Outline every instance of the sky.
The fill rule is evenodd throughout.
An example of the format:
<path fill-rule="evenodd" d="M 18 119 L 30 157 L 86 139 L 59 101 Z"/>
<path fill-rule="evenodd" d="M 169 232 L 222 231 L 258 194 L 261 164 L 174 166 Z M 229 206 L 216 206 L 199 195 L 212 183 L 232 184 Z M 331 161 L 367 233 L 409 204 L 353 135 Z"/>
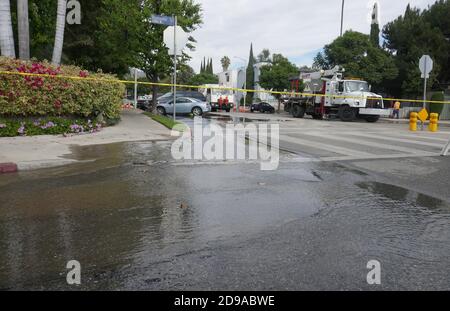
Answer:
<path fill-rule="evenodd" d="M 203 25 L 192 34 L 197 41 L 196 51 L 188 53 L 193 57 L 190 64 L 198 73 L 203 57 L 213 58 L 214 69 L 216 73 L 222 71 L 220 60 L 225 55 L 231 59 L 232 68 L 244 65 L 244 61 L 234 57 L 248 59 L 250 44 L 253 43 L 254 53 L 256 57 L 262 49 L 267 48 L 273 53 L 280 53 L 286 56 L 297 65 L 311 65 L 314 57 L 325 45 L 332 42 L 340 34 L 340 16 L 342 1 L 336 0 L 193 0 L 203 6 Z M 371 14 L 374 0 L 345 0 L 344 30 L 353 30 L 369 34 L 370 30 Z M 380 16 L 380 28 L 388 22 L 403 14 L 408 3 L 423 10 L 436 0 L 379 0 Z"/>

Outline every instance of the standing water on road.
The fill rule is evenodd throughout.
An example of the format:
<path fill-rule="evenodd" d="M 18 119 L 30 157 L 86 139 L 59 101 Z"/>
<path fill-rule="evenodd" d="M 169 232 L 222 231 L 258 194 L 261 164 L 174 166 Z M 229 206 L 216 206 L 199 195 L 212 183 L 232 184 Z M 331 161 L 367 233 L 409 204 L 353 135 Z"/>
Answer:
<path fill-rule="evenodd" d="M 370 176 L 335 164 L 283 162 L 277 171 L 263 172 L 255 163 L 224 163 L 220 165 L 177 163 L 171 162 L 170 143 L 124 143 L 110 145 L 75 148 L 72 156 L 82 162 L 64 167 L 0 176 L 0 289 L 68 289 L 66 263 L 74 259 L 81 263 L 83 274 L 81 289 L 251 289 L 260 290 L 287 289 L 366 289 L 366 263 L 372 259 L 380 260 L 384 269 L 382 289 L 450 289 L 448 260 L 450 253 L 450 206 L 448 202 L 438 200 L 401 188 L 375 182 Z"/>

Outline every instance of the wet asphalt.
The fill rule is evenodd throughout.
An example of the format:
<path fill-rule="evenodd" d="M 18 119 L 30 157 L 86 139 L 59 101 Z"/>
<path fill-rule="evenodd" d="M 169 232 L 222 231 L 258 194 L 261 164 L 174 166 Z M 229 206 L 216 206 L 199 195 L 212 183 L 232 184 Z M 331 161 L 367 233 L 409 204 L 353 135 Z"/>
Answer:
<path fill-rule="evenodd" d="M 187 163 L 171 161 L 170 142 L 137 142 L 75 148 L 70 156 L 82 162 L 62 167 L 0 176 L 0 289 L 73 290 L 348 290 L 450 290 L 450 202 L 390 183 L 389 178 L 376 177 L 367 172 L 336 162 L 289 162 L 293 155 L 283 154 L 279 170 L 262 172 L 258 163 Z M 79 261 L 82 268 L 82 285 L 68 286 L 66 280 L 66 263 L 71 260 Z M 378 260 L 381 265 L 381 285 L 368 285 L 366 279 L 369 260 Z"/>

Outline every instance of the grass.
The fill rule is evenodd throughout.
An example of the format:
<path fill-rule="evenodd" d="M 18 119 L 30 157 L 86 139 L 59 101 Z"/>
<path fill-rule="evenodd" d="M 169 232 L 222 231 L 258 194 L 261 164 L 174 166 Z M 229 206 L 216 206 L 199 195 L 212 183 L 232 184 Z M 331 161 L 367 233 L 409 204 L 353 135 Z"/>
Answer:
<path fill-rule="evenodd" d="M 178 130 L 182 132 L 187 129 L 186 125 L 182 123 L 161 115 L 154 114 L 149 112 L 147 112 L 143 113 L 155 121 L 163 125 L 169 129 L 172 130 L 176 127 L 178 128 L 175 130 Z"/>

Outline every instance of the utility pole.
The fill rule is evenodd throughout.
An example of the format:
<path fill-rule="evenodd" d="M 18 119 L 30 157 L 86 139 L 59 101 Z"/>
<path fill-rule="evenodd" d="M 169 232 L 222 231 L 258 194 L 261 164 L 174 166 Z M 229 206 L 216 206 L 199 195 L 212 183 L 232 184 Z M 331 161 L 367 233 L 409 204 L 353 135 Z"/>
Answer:
<path fill-rule="evenodd" d="M 177 16 L 174 16 L 174 75 L 174 79 L 173 98 L 174 96 L 173 105 L 173 119 L 175 122 L 176 118 L 176 94 L 177 74 L 177 47 L 176 42 L 177 22 Z"/>
<path fill-rule="evenodd" d="M 340 35 L 342 38 L 343 33 L 343 29 L 344 15 L 345 0 L 342 0 L 342 4 L 341 17 L 341 26 Z"/>

